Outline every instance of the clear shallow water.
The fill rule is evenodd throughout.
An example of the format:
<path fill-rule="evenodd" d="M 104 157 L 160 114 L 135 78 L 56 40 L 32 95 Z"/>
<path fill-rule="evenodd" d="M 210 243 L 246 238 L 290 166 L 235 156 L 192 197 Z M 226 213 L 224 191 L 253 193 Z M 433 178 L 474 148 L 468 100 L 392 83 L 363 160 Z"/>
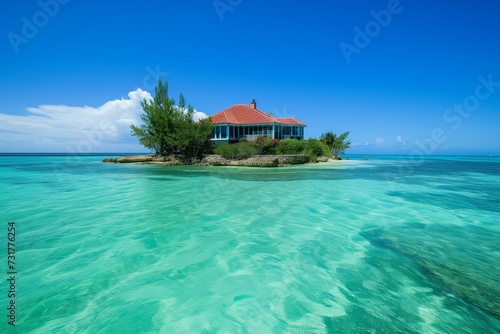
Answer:
<path fill-rule="evenodd" d="M 18 230 L 17 242 L 18 290 L 17 330 L 22 333 L 384 333 L 500 333 L 500 158 L 435 157 L 417 164 L 395 157 L 375 157 L 371 159 L 273 169 L 213 167 L 172 167 L 108 164 L 101 163 L 102 157 L 18 157 L 0 156 L 0 196 L 3 230 L 0 242 L 5 250 L 7 221 L 15 220 Z M 2 309 L 7 306 L 6 294 L 1 292 L 0 299 Z M 5 319 L 0 325 L 0 332 L 7 328 Z M 7 262 L 4 251 L 0 261 Z"/>

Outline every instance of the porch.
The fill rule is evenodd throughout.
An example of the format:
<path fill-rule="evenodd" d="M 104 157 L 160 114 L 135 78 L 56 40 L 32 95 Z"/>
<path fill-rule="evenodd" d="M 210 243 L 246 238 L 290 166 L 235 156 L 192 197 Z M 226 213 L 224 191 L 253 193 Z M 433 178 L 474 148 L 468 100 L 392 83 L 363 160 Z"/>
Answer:
<path fill-rule="evenodd" d="M 211 139 L 214 140 L 228 140 L 233 142 L 237 141 L 241 138 L 245 138 L 250 141 L 256 140 L 257 138 L 261 136 L 265 138 L 276 139 L 280 140 L 289 138 L 302 139 L 304 134 L 304 126 L 275 124 L 271 125 L 231 125 L 227 124 L 225 125 L 216 125 L 213 131 Z"/>

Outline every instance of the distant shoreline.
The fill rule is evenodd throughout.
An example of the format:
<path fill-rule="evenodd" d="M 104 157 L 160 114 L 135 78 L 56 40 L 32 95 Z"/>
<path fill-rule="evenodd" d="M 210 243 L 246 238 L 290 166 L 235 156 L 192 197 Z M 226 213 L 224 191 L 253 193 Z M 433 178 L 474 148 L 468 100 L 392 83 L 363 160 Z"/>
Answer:
<path fill-rule="evenodd" d="M 60 153 L 62 152 L 54 153 L 8 153 L 4 152 L 0 153 L 0 157 L 79 157 L 115 157 L 130 156 L 149 155 L 149 153 L 131 153 L 125 152 L 117 153 L 113 152 L 103 153 Z M 343 155 L 343 158 L 347 160 L 366 160 L 365 158 L 371 160 L 375 159 L 377 160 L 385 158 L 399 158 L 404 159 L 410 157 L 410 154 L 361 154 L 358 153 L 354 154 L 349 154 Z M 500 155 L 476 154 L 449 154 L 447 155 L 439 154 L 429 155 L 421 157 L 427 159 L 438 159 L 442 158 L 446 159 L 453 158 L 479 158 L 496 159 L 500 158 Z"/>

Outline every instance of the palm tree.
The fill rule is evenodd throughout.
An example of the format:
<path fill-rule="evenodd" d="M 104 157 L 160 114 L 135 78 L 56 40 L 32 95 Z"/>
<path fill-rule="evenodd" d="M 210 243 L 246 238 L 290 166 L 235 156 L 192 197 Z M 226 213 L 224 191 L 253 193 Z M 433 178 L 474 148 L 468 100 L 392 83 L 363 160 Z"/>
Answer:
<path fill-rule="evenodd" d="M 333 134 L 330 130 L 330 132 L 323 133 L 320 137 L 320 141 L 321 141 L 328 147 L 331 152 L 333 152 L 334 145 L 336 138 L 336 134 Z"/>
<path fill-rule="evenodd" d="M 349 135 L 349 131 L 345 132 L 338 136 L 331 131 L 324 133 L 320 136 L 320 140 L 328 147 L 336 159 L 340 154 L 344 154 L 346 149 L 350 148 L 351 141 L 346 141 L 347 136 Z"/>
<path fill-rule="evenodd" d="M 345 141 L 349 134 L 349 130 L 336 137 L 336 139 L 334 145 L 333 156 L 337 157 L 341 154 L 345 154 L 345 150 L 349 148 L 351 143 L 351 141 Z"/>

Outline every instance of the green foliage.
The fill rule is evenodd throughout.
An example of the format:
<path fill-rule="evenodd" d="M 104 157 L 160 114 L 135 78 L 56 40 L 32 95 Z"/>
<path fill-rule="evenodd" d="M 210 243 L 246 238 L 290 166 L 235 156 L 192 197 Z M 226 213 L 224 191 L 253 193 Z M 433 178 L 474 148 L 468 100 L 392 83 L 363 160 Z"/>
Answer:
<path fill-rule="evenodd" d="M 155 151 L 155 154 L 165 156 L 173 154 L 179 154 L 183 160 L 189 161 L 195 158 L 200 158 L 205 154 L 211 153 L 213 149 L 210 139 L 214 126 L 210 118 L 196 122 L 193 121 L 194 109 L 190 104 L 186 109 L 186 102 L 182 92 L 179 97 L 179 102 L 176 107 L 175 101 L 168 96 L 168 86 L 167 82 L 163 83 L 160 77 L 155 88 L 155 97 L 151 100 L 144 99 L 141 103 L 144 112 L 141 116 L 142 124 L 139 126 L 131 125 L 131 134 L 139 138 L 139 142 L 145 147 Z"/>
<path fill-rule="evenodd" d="M 326 145 L 327 145 L 331 153 L 337 158 L 340 154 L 345 154 L 345 150 L 350 147 L 351 141 L 346 140 L 349 134 L 349 131 L 347 131 L 338 136 L 330 132 L 323 133 L 320 137 L 320 140 Z"/>
<path fill-rule="evenodd" d="M 279 144 L 279 140 L 267 138 L 262 137 L 264 136 L 260 136 L 254 141 L 250 142 L 250 145 L 257 149 L 258 154 L 261 155 L 271 155 L 276 154 L 276 150 Z"/>
<path fill-rule="evenodd" d="M 349 148 L 351 143 L 352 142 L 346 140 L 349 134 L 349 131 L 347 131 L 338 136 L 336 142 L 335 140 L 334 148 L 333 152 L 335 156 L 339 156 L 341 154 L 345 154 L 345 150 Z"/>
<path fill-rule="evenodd" d="M 280 141 L 276 148 L 276 154 L 285 155 L 302 154 L 304 153 L 305 145 L 305 141 L 303 141 L 295 139 L 285 139 Z"/>
<path fill-rule="evenodd" d="M 235 160 L 239 160 L 248 158 L 254 155 L 258 154 L 258 150 L 245 141 L 240 143 L 230 144 L 223 144 L 215 149 L 215 153 L 220 155 L 227 159 Z"/>
<path fill-rule="evenodd" d="M 169 121 L 174 105 L 174 101 L 168 98 L 168 87 L 167 83 L 163 83 L 160 77 L 158 84 L 155 88 L 155 96 L 153 100 L 149 101 L 144 99 L 141 103 L 144 113 L 140 116 L 143 123 L 141 126 L 131 125 L 132 135 L 139 137 L 139 142 L 145 147 L 155 151 L 156 154 L 165 154 L 172 149 L 167 146 L 167 134 L 171 128 L 171 124 Z"/>
<path fill-rule="evenodd" d="M 305 154 L 310 156 L 311 161 L 315 162 L 319 156 L 323 156 L 332 157 L 328 147 L 323 143 L 317 139 L 300 140 L 294 139 L 286 139 L 280 141 L 276 148 L 276 154 L 288 155 L 289 154 Z"/>
<path fill-rule="evenodd" d="M 321 141 L 329 148 L 330 152 L 333 152 L 333 149 L 336 138 L 336 134 L 334 134 L 331 132 L 327 132 L 322 134 L 321 133 L 320 140 Z"/>
<path fill-rule="evenodd" d="M 262 137 L 258 137 L 255 141 L 248 141 L 244 140 L 234 144 L 224 144 L 215 149 L 215 153 L 221 155 L 225 158 L 235 160 L 244 159 L 256 154 L 265 155 L 272 155 L 276 154 L 281 155 L 289 155 L 304 154 L 309 155 L 311 161 L 316 162 L 318 156 L 324 156 L 331 157 L 331 153 L 329 149 L 324 143 L 317 139 L 300 140 L 294 139 L 287 139 L 280 141 Z"/>
<path fill-rule="evenodd" d="M 310 138 L 305 142 L 306 144 L 305 151 L 304 153 L 310 156 L 310 160 L 314 162 L 316 162 L 318 157 L 323 156 L 331 156 L 329 149 L 324 143 L 319 140 L 314 138 Z"/>
<path fill-rule="evenodd" d="M 175 122 L 175 130 L 172 136 L 179 149 L 179 153 L 186 162 L 194 158 L 200 159 L 205 154 L 213 153 L 213 144 L 210 139 L 212 132 L 214 126 L 210 118 L 208 119 L 203 119 L 196 123 L 191 120 L 181 120 Z"/>

